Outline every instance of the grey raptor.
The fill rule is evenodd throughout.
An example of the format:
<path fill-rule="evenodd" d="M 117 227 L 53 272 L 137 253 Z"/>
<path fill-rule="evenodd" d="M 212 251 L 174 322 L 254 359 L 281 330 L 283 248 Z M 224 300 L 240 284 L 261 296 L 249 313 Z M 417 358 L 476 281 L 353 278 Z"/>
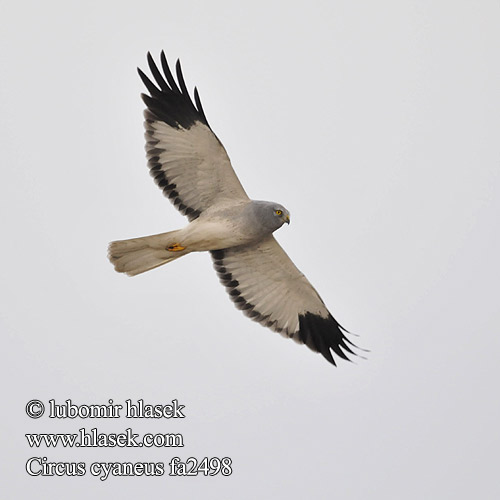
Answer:
<path fill-rule="evenodd" d="M 278 203 L 252 200 L 247 196 L 234 171 L 224 147 L 209 126 L 196 87 L 194 91 L 194 104 L 189 95 L 178 60 L 176 66 L 176 82 L 163 51 L 160 58 L 163 75 L 148 52 L 148 63 L 156 85 L 138 68 L 139 74 L 150 95 L 141 95 L 147 107 L 144 113 L 146 146 L 149 170 L 156 183 L 181 213 L 187 216 L 189 223 L 185 228 L 151 236 L 111 242 L 108 256 L 117 271 L 133 276 L 152 269 L 192 252 L 210 251 L 218 277 L 237 307 L 253 320 L 320 353 L 330 362 L 336 364 L 331 352 L 348 361 L 346 353 L 355 354 L 351 347 L 356 347 L 345 335 L 346 331 L 333 317 L 316 291 L 307 279 L 297 268 L 273 236 L 273 232 L 290 221 L 290 212 Z"/>

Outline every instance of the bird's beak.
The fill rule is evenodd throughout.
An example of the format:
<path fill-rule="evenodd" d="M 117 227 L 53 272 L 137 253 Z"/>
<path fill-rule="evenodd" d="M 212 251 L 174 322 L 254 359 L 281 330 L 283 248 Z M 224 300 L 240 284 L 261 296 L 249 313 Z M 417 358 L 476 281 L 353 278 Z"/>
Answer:
<path fill-rule="evenodd" d="M 290 215 L 286 215 L 284 218 L 284 222 L 287 222 L 285 223 L 290 224 Z"/>

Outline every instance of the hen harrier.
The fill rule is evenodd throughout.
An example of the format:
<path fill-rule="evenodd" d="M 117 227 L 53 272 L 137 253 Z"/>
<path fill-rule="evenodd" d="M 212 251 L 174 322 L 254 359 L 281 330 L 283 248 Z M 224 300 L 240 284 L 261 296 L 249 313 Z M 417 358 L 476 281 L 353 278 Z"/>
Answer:
<path fill-rule="evenodd" d="M 156 183 L 180 212 L 188 217 L 189 223 L 185 228 L 156 235 L 112 242 L 109 247 L 109 258 L 117 271 L 133 276 L 170 262 L 191 252 L 210 251 L 218 277 L 237 307 L 253 320 L 322 354 L 331 363 L 336 365 L 331 351 L 343 359 L 349 360 L 345 353 L 355 354 L 350 347 L 356 347 L 344 334 L 345 330 L 332 316 L 316 291 L 273 237 L 272 233 L 290 220 L 290 212 L 278 203 L 252 200 L 247 196 L 232 167 L 224 147 L 210 128 L 196 88 L 194 90 L 194 105 L 188 93 L 179 60 L 176 65 L 176 82 L 169 68 L 164 52 L 161 52 L 162 74 L 148 52 L 148 63 L 156 85 L 138 68 L 139 75 L 151 95 L 141 95 L 147 107 L 144 113 L 146 146 L 149 169 Z"/>

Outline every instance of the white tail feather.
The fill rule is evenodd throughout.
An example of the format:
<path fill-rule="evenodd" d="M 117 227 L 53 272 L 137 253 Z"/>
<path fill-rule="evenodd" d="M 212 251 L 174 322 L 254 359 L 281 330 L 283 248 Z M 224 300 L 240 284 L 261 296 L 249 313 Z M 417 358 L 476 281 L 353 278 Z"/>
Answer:
<path fill-rule="evenodd" d="M 116 271 L 125 273 L 130 276 L 134 276 L 160 266 L 178 258 L 191 252 L 188 248 L 178 251 L 168 251 L 166 247 L 181 243 L 178 239 L 179 230 L 166 233 L 138 238 L 111 242 L 108 249 L 108 257 L 110 261 L 114 266 Z"/>

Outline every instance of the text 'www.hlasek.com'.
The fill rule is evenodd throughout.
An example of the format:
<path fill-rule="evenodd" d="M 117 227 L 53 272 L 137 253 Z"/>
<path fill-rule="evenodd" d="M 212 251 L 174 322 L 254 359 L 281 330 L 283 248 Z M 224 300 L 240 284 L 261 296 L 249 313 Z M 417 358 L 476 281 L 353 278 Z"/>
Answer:
<path fill-rule="evenodd" d="M 60 476 L 79 476 L 90 475 L 104 481 L 113 476 L 187 476 L 228 476 L 232 474 L 232 460 L 228 457 L 190 457 L 182 458 L 174 456 L 165 461 L 140 461 L 134 462 L 121 460 L 75 461 L 52 460 L 45 456 L 48 452 L 34 454 L 26 462 L 25 468 L 28 475 L 33 477 Z M 130 426 L 119 432 L 100 432 L 97 426 L 91 425 L 87 427 L 79 427 L 72 433 L 27 433 L 25 436 L 30 449 L 36 450 L 105 448 L 129 448 L 143 449 L 158 448 L 184 448 L 184 438 L 181 433 L 163 432 L 136 434 Z M 69 399 L 62 403 L 56 403 L 54 399 L 49 400 L 47 407 L 42 401 L 33 399 L 26 404 L 26 414 L 33 419 L 38 419 L 44 416 L 53 419 L 134 419 L 185 419 L 185 408 L 176 398 L 167 404 L 147 404 L 141 399 L 134 401 L 128 399 L 122 404 L 115 403 L 111 398 L 106 404 L 75 404 Z"/>

